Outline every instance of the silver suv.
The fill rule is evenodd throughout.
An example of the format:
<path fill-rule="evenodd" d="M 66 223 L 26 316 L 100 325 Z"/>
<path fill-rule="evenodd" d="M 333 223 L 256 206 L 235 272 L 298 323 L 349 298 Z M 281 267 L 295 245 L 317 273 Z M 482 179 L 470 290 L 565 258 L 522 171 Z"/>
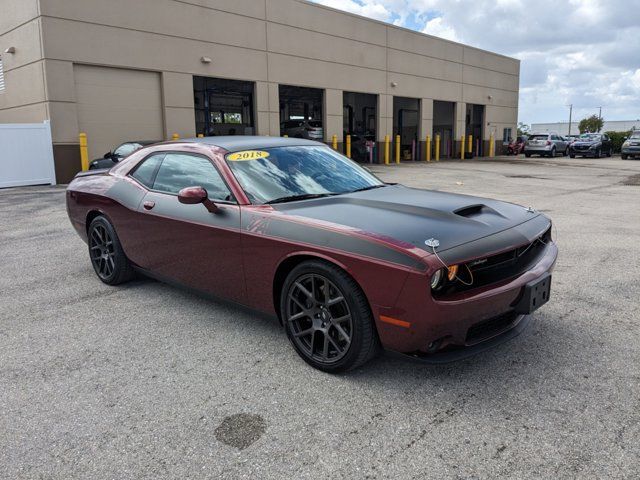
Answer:
<path fill-rule="evenodd" d="M 525 144 L 524 151 L 525 155 L 527 158 L 534 154 L 538 154 L 541 156 L 545 156 L 554 157 L 558 154 L 567 155 L 568 147 L 569 142 L 563 137 L 555 133 L 531 134 Z"/>

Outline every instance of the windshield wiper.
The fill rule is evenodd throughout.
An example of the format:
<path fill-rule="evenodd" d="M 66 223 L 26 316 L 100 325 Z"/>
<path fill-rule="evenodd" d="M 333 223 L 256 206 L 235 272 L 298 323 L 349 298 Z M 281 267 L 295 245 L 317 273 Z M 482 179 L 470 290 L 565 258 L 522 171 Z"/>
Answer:
<path fill-rule="evenodd" d="M 323 193 L 321 194 L 304 194 L 288 196 L 277 198 L 270 201 L 264 203 L 266 204 L 270 204 L 283 203 L 309 199 L 319 198 L 337 195 L 336 193 Z"/>
<path fill-rule="evenodd" d="M 351 191 L 350 193 L 360 192 L 375 189 L 384 187 L 388 186 L 386 184 L 382 184 L 380 185 L 374 185 L 366 187 L 365 187 Z"/>

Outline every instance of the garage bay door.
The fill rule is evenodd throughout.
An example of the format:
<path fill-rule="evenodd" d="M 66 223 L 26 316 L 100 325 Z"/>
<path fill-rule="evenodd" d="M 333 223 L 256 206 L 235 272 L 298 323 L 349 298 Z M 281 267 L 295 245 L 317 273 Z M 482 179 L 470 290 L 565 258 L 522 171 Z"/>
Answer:
<path fill-rule="evenodd" d="M 162 140 L 164 136 L 160 77 L 158 73 L 123 69 L 78 65 L 74 65 L 79 131 L 87 133 L 90 159 L 96 158 L 111 150 L 121 143 L 133 140 Z"/>

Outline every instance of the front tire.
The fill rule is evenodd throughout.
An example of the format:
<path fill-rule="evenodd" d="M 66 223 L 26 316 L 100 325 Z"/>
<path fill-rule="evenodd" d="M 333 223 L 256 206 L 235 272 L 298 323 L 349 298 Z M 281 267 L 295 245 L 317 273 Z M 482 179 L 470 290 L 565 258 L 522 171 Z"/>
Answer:
<path fill-rule="evenodd" d="M 628 159 L 628 155 L 622 154 L 621 157 L 621 159 L 626 160 Z"/>
<path fill-rule="evenodd" d="M 288 337 L 296 351 L 305 362 L 317 369 L 331 373 L 342 372 L 356 368 L 374 357 L 378 349 L 378 339 L 368 301 L 357 283 L 342 270 L 327 262 L 313 260 L 301 263 L 290 272 L 283 285 L 280 301 L 281 317 Z"/>
<path fill-rule="evenodd" d="M 595 159 L 597 159 L 601 158 L 601 151 L 600 149 L 596 149 L 594 156 Z"/>
<path fill-rule="evenodd" d="M 93 268 L 96 274 L 103 283 L 110 285 L 117 285 L 132 279 L 135 273 L 123 250 L 120 242 L 115 230 L 107 218 L 103 216 L 97 216 L 90 224 L 88 231 L 88 239 L 89 253 Z"/>

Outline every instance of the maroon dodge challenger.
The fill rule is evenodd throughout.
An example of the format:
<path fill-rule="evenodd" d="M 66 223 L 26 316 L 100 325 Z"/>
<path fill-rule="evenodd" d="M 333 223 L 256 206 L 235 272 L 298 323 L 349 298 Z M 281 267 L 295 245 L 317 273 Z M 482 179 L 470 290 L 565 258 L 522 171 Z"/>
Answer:
<path fill-rule="evenodd" d="M 278 317 L 297 353 L 314 368 L 337 373 L 364 364 L 381 348 L 435 364 L 462 358 L 517 335 L 526 325 L 530 314 L 549 300 L 551 276 L 558 252 L 551 236 L 551 220 L 533 209 L 489 199 L 417 189 L 383 182 L 363 168 L 323 144 L 303 139 L 237 136 L 196 139 L 154 145 L 140 149 L 110 169 L 79 173 L 67 189 L 67 210 L 74 227 L 87 244 L 94 271 L 105 284 L 116 285 L 131 279 L 136 272 L 203 292 Z"/>

